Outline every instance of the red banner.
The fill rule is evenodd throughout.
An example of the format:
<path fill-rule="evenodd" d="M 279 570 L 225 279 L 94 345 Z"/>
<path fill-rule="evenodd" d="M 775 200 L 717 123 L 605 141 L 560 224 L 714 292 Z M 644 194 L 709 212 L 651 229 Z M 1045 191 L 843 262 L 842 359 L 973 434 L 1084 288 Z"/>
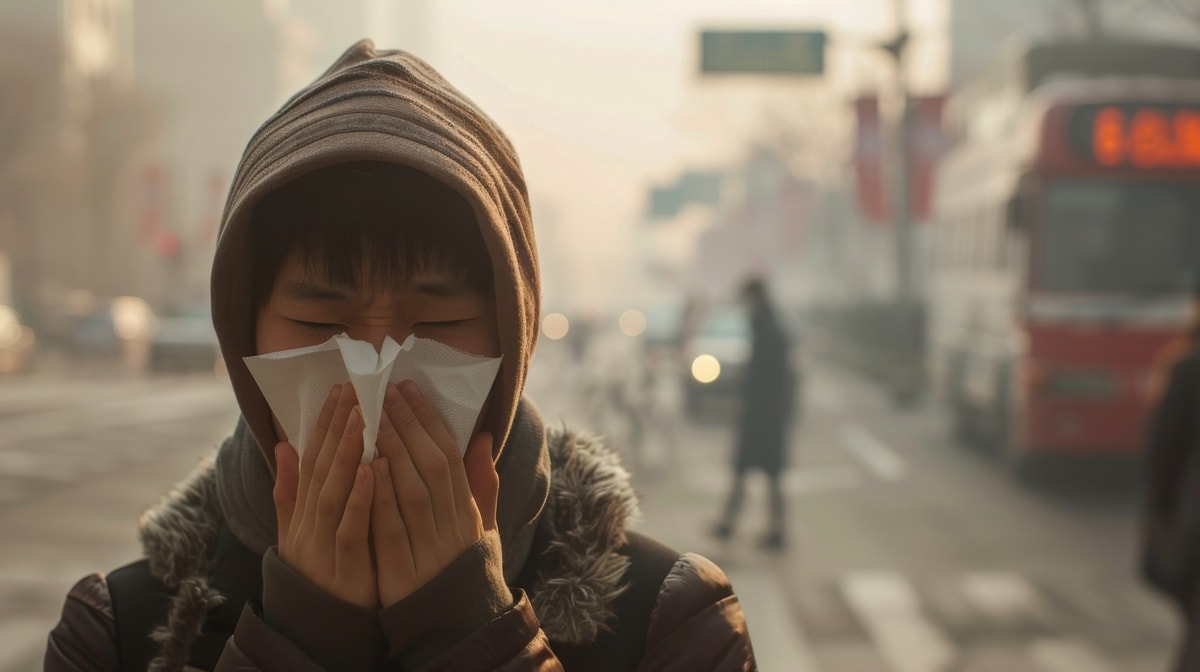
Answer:
<path fill-rule="evenodd" d="M 859 97 L 855 102 L 857 129 L 854 159 L 860 208 L 868 219 L 875 222 L 886 222 L 890 217 L 885 178 L 883 142 L 883 131 L 878 98 L 874 96 Z"/>
<path fill-rule="evenodd" d="M 942 113 L 945 100 L 943 96 L 914 97 L 911 104 L 908 173 L 910 211 L 915 221 L 920 222 L 928 219 L 931 213 L 934 184 L 934 171 L 944 148 L 944 136 L 942 128 Z"/>

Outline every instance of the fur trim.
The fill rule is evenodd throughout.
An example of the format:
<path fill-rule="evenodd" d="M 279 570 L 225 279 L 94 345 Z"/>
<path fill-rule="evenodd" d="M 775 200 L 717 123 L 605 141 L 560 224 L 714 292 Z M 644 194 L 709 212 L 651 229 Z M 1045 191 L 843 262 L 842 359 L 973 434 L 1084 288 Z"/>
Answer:
<path fill-rule="evenodd" d="M 530 598 L 548 639 L 569 643 L 586 643 L 594 640 L 599 629 L 613 624 L 612 604 L 627 588 L 621 583 L 630 561 L 616 551 L 625 544 L 627 525 L 640 514 L 627 470 L 622 467 L 616 454 L 607 448 L 599 438 L 572 432 L 564 427 L 547 432 L 552 470 L 550 497 L 540 524 L 551 540 L 541 561 L 548 569 L 535 581 Z"/>
<path fill-rule="evenodd" d="M 139 520 L 139 537 L 152 574 L 170 588 L 178 588 L 185 579 L 199 575 L 207 575 L 210 570 L 210 551 L 215 545 L 220 529 L 221 513 L 214 470 L 216 451 L 202 459 L 190 475 L 171 490 L 159 504 L 143 513 Z"/>
<path fill-rule="evenodd" d="M 539 524 L 550 540 L 542 556 L 528 559 L 541 567 L 529 596 L 547 638 L 555 642 L 585 644 L 594 641 L 599 631 L 613 624 L 613 602 L 627 588 L 622 582 L 630 561 L 618 552 L 626 541 L 626 529 L 640 514 L 636 496 L 618 456 L 598 438 L 563 427 L 547 430 L 551 475 L 550 497 Z M 211 560 L 222 518 L 216 491 L 215 453 L 202 461 L 193 473 L 140 519 L 140 538 L 153 575 L 176 591 L 166 624 L 151 635 L 162 650 L 150 668 L 155 672 L 182 671 L 190 645 L 201 629 L 207 611 L 225 600 L 209 583 Z"/>

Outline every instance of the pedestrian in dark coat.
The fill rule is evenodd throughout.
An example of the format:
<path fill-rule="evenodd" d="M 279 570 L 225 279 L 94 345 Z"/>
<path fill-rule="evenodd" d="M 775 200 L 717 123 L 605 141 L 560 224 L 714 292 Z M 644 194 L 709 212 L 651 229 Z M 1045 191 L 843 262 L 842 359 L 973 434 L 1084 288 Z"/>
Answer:
<path fill-rule="evenodd" d="M 756 668 L 743 614 L 723 571 L 699 555 L 674 551 L 630 529 L 638 506 L 627 475 L 614 454 L 585 432 L 547 426 L 522 391 L 538 334 L 542 290 L 527 187 L 512 143 L 480 109 L 424 62 L 404 52 L 379 50 L 364 39 L 260 127 L 245 150 L 225 209 L 212 270 L 213 320 L 241 418 L 229 439 L 139 524 L 144 558 L 109 573 L 84 576 L 68 593 L 59 623 L 48 637 L 45 672 L 181 672 L 188 670 L 299 672 L 494 670 L 513 672 L 704 670 L 742 672 Z M 321 344 L 342 334 L 378 349 L 389 340 L 426 339 L 481 357 L 500 358 L 498 374 L 467 442 L 456 438 L 425 391 L 412 380 L 387 384 L 373 453 L 366 453 L 364 416 L 354 386 L 334 385 L 309 436 L 289 436 L 243 359 Z"/>
<path fill-rule="evenodd" d="M 770 526 L 760 545 L 776 551 L 785 545 L 784 510 L 781 476 L 785 467 L 791 426 L 797 395 L 797 379 L 791 364 L 791 342 L 770 299 L 765 281 L 753 278 L 743 286 L 742 297 L 750 314 L 752 349 L 746 373 L 734 454 L 734 481 L 722 518 L 714 530 L 718 538 L 732 537 L 744 496 L 745 475 L 752 470 L 761 470 L 767 477 L 769 484 Z"/>
<path fill-rule="evenodd" d="M 1179 672 L 1200 672 L 1200 523 L 1200 281 L 1197 281 L 1192 300 L 1192 323 L 1184 348 L 1174 348 L 1180 353 L 1170 367 L 1165 384 L 1151 421 L 1147 451 L 1147 498 L 1143 531 L 1142 568 L 1145 578 L 1178 605 L 1185 620 L 1185 637 L 1175 669 Z"/>

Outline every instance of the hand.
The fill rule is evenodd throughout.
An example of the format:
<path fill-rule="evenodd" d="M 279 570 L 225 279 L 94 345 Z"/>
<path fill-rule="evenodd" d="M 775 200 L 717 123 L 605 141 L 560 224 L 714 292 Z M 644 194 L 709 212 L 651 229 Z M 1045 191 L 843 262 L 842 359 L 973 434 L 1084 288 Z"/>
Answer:
<path fill-rule="evenodd" d="M 375 461 L 375 493 L 371 523 L 377 563 L 379 598 L 384 609 L 400 601 L 442 572 L 459 555 L 482 537 L 485 531 L 496 529 L 496 515 L 499 481 L 492 459 L 492 435 L 483 432 L 472 439 L 464 461 L 459 447 L 436 410 L 415 384 L 408 380 L 400 385 L 388 384 L 377 444 L 381 457 Z"/>
<path fill-rule="evenodd" d="M 285 442 L 276 446 L 277 472 L 274 491 L 278 528 L 278 546 L 281 559 L 314 584 L 346 602 L 365 607 L 377 607 L 378 597 L 374 568 L 369 546 L 370 514 L 374 485 L 370 467 L 360 464 L 363 451 L 362 433 L 364 426 L 352 386 L 344 384 L 333 387 L 324 405 L 302 460 L 298 460 L 294 447 Z"/>

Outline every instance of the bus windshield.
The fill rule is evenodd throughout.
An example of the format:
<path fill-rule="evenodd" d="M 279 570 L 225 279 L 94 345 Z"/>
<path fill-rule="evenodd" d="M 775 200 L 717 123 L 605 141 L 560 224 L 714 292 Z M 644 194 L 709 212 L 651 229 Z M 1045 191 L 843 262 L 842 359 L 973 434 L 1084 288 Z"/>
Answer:
<path fill-rule="evenodd" d="M 1054 292 L 1159 294 L 1186 291 L 1200 270 L 1200 184 L 1139 181 L 1088 180 L 1058 182 L 1048 187 L 1035 283 L 1041 290 Z"/>

